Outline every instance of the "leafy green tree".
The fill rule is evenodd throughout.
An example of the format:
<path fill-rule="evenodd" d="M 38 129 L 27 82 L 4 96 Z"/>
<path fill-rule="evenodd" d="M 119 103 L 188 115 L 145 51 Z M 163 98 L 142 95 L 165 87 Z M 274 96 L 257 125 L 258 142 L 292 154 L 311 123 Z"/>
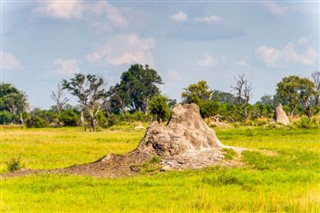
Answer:
<path fill-rule="evenodd" d="M 200 112 L 202 117 L 205 118 L 206 118 L 219 114 L 219 110 L 220 106 L 219 102 L 211 101 L 205 101 L 207 102 L 203 102 L 200 106 Z"/>
<path fill-rule="evenodd" d="M 86 75 L 79 73 L 72 78 L 68 81 L 64 79 L 62 83 L 63 89 L 70 90 L 71 94 L 77 97 L 81 108 L 81 124 L 85 127 L 86 116 L 90 117 L 90 127 L 92 131 L 96 131 L 97 126 L 96 117 L 101 110 L 101 106 L 104 100 L 107 95 L 107 93 L 104 88 L 105 86 L 104 79 L 95 75 L 89 75 L 91 74 Z"/>
<path fill-rule="evenodd" d="M 153 97 L 160 94 L 160 89 L 156 86 L 159 84 L 163 84 L 162 79 L 154 69 L 152 69 L 147 65 L 143 66 L 139 64 L 134 64 L 126 71 L 122 73 L 121 78 L 121 82 L 115 86 L 111 88 L 109 92 L 110 94 L 111 108 L 119 108 L 119 111 L 126 113 L 127 109 L 131 112 L 135 112 L 139 111 L 146 114 L 148 110 L 148 107 L 152 98 Z"/>
<path fill-rule="evenodd" d="M 0 84 L 0 111 L 10 113 L 11 117 L 11 123 L 19 123 L 24 124 L 23 115 L 26 110 L 28 106 L 27 98 L 24 92 L 18 90 L 17 88 L 10 84 L 5 83 L 1 83 L 3 84 Z M 9 117 L 5 115 L 6 119 Z"/>
<path fill-rule="evenodd" d="M 276 92 L 277 90 L 277 95 L 285 100 L 290 108 L 290 114 L 293 115 L 295 109 L 300 103 L 304 104 L 307 111 L 308 116 L 311 116 L 310 103 L 310 98 L 316 94 L 316 91 L 314 83 L 310 80 L 306 78 L 301 78 L 297 76 L 292 75 L 294 76 L 289 76 L 282 79 L 277 85 Z"/>
<path fill-rule="evenodd" d="M 167 105 L 168 100 L 165 96 L 159 95 L 157 95 L 152 98 L 152 99 L 149 106 L 149 110 L 150 114 L 151 114 L 156 117 L 156 118 L 159 123 L 163 120 L 167 119 L 170 114 L 170 110 L 168 104 Z"/>
<path fill-rule="evenodd" d="M 222 103 L 233 104 L 235 104 L 237 101 L 234 95 L 230 93 L 217 90 L 215 90 L 212 95 L 212 96 L 211 100 L 214 101 Z"/>
<path fill-rule="evenodd" d="M 182 99 L 183 103 L 194 103 L 200 105 L 203 101 L 207 101 L 211 99 L 213 92 L 209 87 L 206 81 L 202 80 L 197 83 L 189 85 L 186 89 L 185 87 L 184 90 L 182 93 Z"/>

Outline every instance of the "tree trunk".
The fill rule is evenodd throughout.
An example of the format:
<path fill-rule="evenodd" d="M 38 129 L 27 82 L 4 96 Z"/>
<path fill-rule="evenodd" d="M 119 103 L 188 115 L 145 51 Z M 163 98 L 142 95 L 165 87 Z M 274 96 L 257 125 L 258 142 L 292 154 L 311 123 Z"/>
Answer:
<path fill-rule="evenodd" d="M 86 130 L 86 128 L 84 114 L 83 109 L 81 110 L 80 119 L 80 125 L 83 126 L 85 132 Z"/>

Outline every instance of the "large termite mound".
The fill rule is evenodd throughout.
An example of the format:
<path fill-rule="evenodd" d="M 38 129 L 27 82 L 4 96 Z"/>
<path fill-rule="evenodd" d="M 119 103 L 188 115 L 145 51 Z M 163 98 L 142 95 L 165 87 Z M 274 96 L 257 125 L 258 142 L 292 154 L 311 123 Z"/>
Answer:
<path fill-rule="evenodd" d="M 178 104 L 173 108 L 170 120 L 166 126 L 163 126 L 156 122 L 150 124 L 143 139 L 140 143 L 137 149 L 141 152 L 160 155 L 158 156 L 166 157 L 188 153 L 207 150 L 211 150 L 215 148 L 219 148 L 223 146 L 217 137 L 214 131 L 208 127 L 206 123 L 201 118 L 198 105 L 192 104 L 183 104 L 185 105 Z"/>

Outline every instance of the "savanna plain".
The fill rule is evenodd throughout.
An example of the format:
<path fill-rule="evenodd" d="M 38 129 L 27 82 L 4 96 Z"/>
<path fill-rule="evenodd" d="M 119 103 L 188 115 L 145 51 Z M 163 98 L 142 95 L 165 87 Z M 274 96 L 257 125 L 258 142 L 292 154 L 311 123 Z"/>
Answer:
<path fill-rule="evenodd" d="M 1 212 L 320 212 L 320 128 L 305 129 L 294 127 L 282 127 L 278 128 L 264 127 L 231 126 L 229 127 L 214 127 L 217 136 L 225 145 L 249 148 L 240 155 L 244 166 L 235 168 L 217 166 L 201 169 L 192 170 L 159 172 L 155 171 L 145 172 L 134 176 L 114 178 L 100 178 L 88 176 L 79 176 L 63 174 L 44 174 L 14 177 L 1 179 Z M 94 161 L 109 153 L 123 154 L 132 150 L 136 147 L 144 135 L 144 131 L 134 131 L 135 124 L 128 124 L 109 129 L 105 129 L 98 132 L 86 133 L 77 128 L 57 128 L 29 129 L 14 127 L 1 127 L 1 141 L 0 172 L 4 173 L 8 172 L 8 162 L 14 158 L 23 168 L 34 169 L 48 169 L 61 168 Z"/>

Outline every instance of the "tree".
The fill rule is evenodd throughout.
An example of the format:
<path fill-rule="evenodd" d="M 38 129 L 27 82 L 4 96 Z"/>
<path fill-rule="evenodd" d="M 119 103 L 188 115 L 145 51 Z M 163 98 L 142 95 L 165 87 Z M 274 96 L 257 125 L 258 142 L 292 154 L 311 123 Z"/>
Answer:
<path fill-rule="evenodd" d="M 92 131 L 96 131 L 96 118 L 97 114 L 101 111 L 101 105 L 104 99 L 108 95 L 104 88 L 105 86 L 104 79 L 95 75 L 89 75 L 91 74 L 86 75 L 79 73 L 72 78 L 68 81 L 64 79 L 62 83 L 63 89 L 70 90 L 71 94 L 77 97 L 81 108 L 81 123 L 85 128 L 85 116 L 88 115 L 90 119 L 90 127 Z"/>
<path fill-rule="evenodd" d="M 316 72 L 312 73 L 313 83 L 314 81 L 316 91 L 317 91 L 315 95 L 315 106 L 319 106 L 320 104 L 320 71 L 314 71 Z"/>
<path fill-rule="evenodd" d="M 28 107 L 27 97 L 23 91 L 19 91 L 17 88 L 10 84 L 3 83 L 1 84 L 0 85 L 0 111 L 3 113 L 9 113 L 11 116 L 10 122 L 13 123 L 19 123 L 24 124 L 23 115 Z M 8 119 L 7 122 L 9 121 Z"/>
<path fill-rule="evenodd" d="M 311 106 L 310 102 L 311 98 L 317 94 L 317 89 L 316 91 L 315 85 L 312 81 L 306 78 L 302 78 L 300 79 L 299 92 L 299 96 L 301 101 L 304 105 L 305 108 L 307 112 L 307 116 L 310 117 L 312 116 L 311 110 Z"/>
<path fill-rule="evenodd" d="M 65 97 L 65 95 L 63 91 L 63 86 L 62 88 L 61 84 L 58 84 L 57 88 L 57 92 L 52 91 L 51 98 L 52 99 L 54 100 L 56 105 L 55 106 L 56 111 L 58 115 L 58 119 L 60 118 L 61 114 L 61 110 L 62 110 L 64 105 L 69 101 L 69 99 Z"/>
<path fill-rule="evenodd" d="M 167 97 L 160 95 L 156 95 L 158 96 L 154 96 L 151 101 L 149 106 L 149 110 L 150 114 L 154 115 L 159 123 L 163 120 L 169 117 L 170 111 L 169 107 L 167 103 L 168 102 L 168 98 L 165 98 Z"/>
<path fill-rule="evenodd" d="M 212 95 L 212 96 L 211 100 L 214 101 L 222 103 L 233 104 L 234 104 L 238 101 L 237 100 L 234 95 L 230 93 L 217 90 L 215 90 Z"/>
<path fill-rule="evenodd" d="M 127 109 L 132 112 L 136 112 L 138 111 L 147 114 L 149 105 L 152 98 L 153 97 L 160 94 L 160 89 L 156 86 L 159 84 L 163 84 L 162 79 L 154 69 L 152 69 L 147 65 L 143 66 L 139 64 L 134 64 L 126 71 L 122 73 L 121 78 L 121 82 L 114 87 L 113 86 L 109 92 L 111 96 L 110 99 L 112 107 L 119 107 L 120 111 L 126 113 Z"/>
<path fill-rule="evenodd" d="M 276 92 L 277 90 L 277 95 L 285 100 L 290 108 L 290 114 L 293 115 L 295 108 L 301 103 L 303 103 L 305 108 L 306 108 L 308 116 L 311 116 L 310 105 L 310 98 L 314 95 L 316 94 L 315 86 L 313 82 L 310 80 L 306 78 L 301 78 L 298 76 L 290 76 L 283 78 L 277 85 Z"/>
<path fill-rule="evenodd" d="M 214 91 L 210 90 L 208 85 L 206 81 L 202 80 L 197 83 L 189 85 L 187 88 L 184 88 L 184 92 L 182 94 L 182 99 L 183 103 L 195 103 L 199 105 L 201 105 L 201 102 L 205 101 L 209 101 L 211 99 L 213 92 Z"/>
<path fill-rule="evenodd" d="M 241 75 L 239 75 L 237 79 L 236 77 L 236 85 L 230 87 L 236 92 L 236 96 L 238 101 L 238 109 L 236 109 L 238 113 L 242 116 L 243 120 L 247 120 L 251 115 L 251 113 L 249 111 L 249 105 L 250 107 L 249 101 L 251 100 L 252 94 L 251 92 L 253 88 L 251 84 L 251 82 L 250 84 L 246 78 L 245 80 L 245 75 L 243 74 Z"/>
<path fill-rule="evenodd" d="M 268 105 L 273 106 L 274 101 L 272 96 L 270 95 L 265 95 L 261 97 L 261 103 L 265 105 Z"/>

